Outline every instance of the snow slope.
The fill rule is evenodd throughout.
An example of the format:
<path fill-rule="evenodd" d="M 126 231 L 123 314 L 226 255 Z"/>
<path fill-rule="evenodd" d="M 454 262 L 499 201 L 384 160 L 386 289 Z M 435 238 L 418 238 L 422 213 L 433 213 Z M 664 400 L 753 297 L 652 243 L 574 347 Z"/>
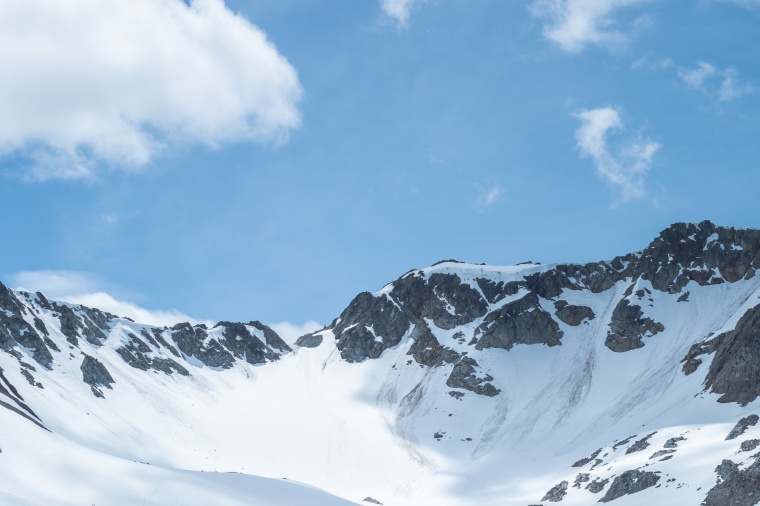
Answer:
<path fill-rule="evenodd" d="M 659 254 L 661 265 L 648 260 L 660 246 L 655 242 L 648 250 L 591 266 L 527 265 L 498 267 L 448 262 L 411 272 L 372 295 L 360 295 L 332 325 L 300 340 L 291 352 L 253 323 L 245 325 L 249 336 L 233 323 L 205 330 L 191 348 L 183 329 L 159 329 L 115 317 L 99 318 L 76 306 L 68 306 L 80 322 L 74 339 L 61 305 L 52 305 L 38 295 L 16 292 L 0 303 L 7 319 L 0 324 L 15 341 L 2 340 L 0 401 L 4 402 L 0 440 L 0 504 L 229 504 L 332 505 L 359 503 L 369 497 L 388 505 L 466 505 L 591 504 L 625 490 L 629 493 L 609 500 L 621 505 L 699 505 L 719 480 L 714 469 L 728 459 L 746 471 L 755 460 L 752 440 L 760 438 L 760 428 L 750 424 L 739 438 L 725 438 L 740 419 L 760 412 L 760 401 L 724 402 L 704 384 L 715 353 L 702 354 L 695 371 L 686 375 L 683 361 L 694 345 L 731 331 L 760 301 L 760 276 L 736 274 L 731 244 L 749 253 L 748 239 L 725 241 L 728 233 L 703 224 L 684 228 Z M 94 381 L 83 371 L 84 355 L 96 358 L 114 382 Z M 39 349 L 24 345 L 35 328 L 53 357 L 48 367 Z M 664 289 L 660 274 L 679 261 L 672 277 L 678 288 Z M 493 332 L 501 325 L 522 332 L 514 343 Z M 124 359 L 127 346 L 142 349 L 143 360 Z M 577 309 L 582 318 L 560 317 L 563 306 Z M 85 336 L 88 321 L 102 330 L 102 337 Z M 679 241 L 700 242 L 684 253 Z M 640 314 L 632 318 L 629 306 L 638 306 Z M 646 262 L 646 274 L 634 270 Z M 713 253 L 718 246 L 728 257 Z M 683 266 L 684 255 L 695 257 Z"/>

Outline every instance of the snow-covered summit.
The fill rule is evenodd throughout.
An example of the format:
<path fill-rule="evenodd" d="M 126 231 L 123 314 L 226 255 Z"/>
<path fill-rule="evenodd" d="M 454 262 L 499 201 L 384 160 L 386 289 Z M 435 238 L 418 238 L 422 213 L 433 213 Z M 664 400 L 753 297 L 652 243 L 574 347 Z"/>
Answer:
<path fill-rule="evenodd" d="M 760 230 L 720 227 L 704 222 L 671 225 L 641 251 L 604 261 L 581 264 L 525 264 L 503 267 L 447 261 L 408 272 L 376 293 L 363 292 L 326 328 L 299 338 L 292 350 L 273 330 L 258 322 L 153 327 L 90 308 L 50 301 L 44 295 L 0 289 L 0 415 L 7 439 L 0 438 L 0 503 L 19 504 L 167 504 L 178 496 L 188 504 L 344 504 L 366 498 L 389 505 L 497 505 L 614 503 L 624 505 L 755 504 L 760 492 L 751 487 L 758 472 L 760 365 Z M 110 489 L 103 477 L 108 471 L 129 477 L 134 486 Z M 55 487 L 41 492 L 34 479 L 41 472 Z M 80 478 L 78 487 L 67 487 L 73 472 Z M 306 483 L 328 492 L 306 488 L 292 482 Z"/>

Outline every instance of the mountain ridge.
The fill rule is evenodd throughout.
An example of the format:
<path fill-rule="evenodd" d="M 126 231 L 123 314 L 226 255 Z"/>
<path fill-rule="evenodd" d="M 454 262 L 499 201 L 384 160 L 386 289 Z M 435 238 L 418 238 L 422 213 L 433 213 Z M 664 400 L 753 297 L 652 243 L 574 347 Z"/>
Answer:
<path fill-rule="evenodd" d="M 386 504 L 583 504 L 614 501 L 618 504 L 721 504 L 716 500 L 747 501 L 746 478 L 754 473 L 751 436 L 760 440 L 760 430 L 748 423 L 740 440 L 725 439 L 733 425 L 760 410 L 760 342 L 760 276 L 760 231 L 701 224 L 672 224 L 642 250 L 601 262 L 497 267 L 448 261 L 408 272 L 375 293 L 361 292 L 328 327 L 300 337 L 291 348 L 270 328 L 257 321 L 154 327 L 82 306 L 49 301 L 42 293 L 15 292 L 0 284 L 0 404 L 0 417 L 15 430 L 27 435 L 29 421 L 46 429 L 56 448 L 84 448 L 76 452 L 173 469 L 236 472 L 273 478 L 279 473 L 353 501 L 374 496 Z M 0 490 L 44 504 L 33 491 L 0 477 Z M 18 477 L 7 454 L 0 454 L 0 470 Z M 142 484 L 154 483 L 154 473 L 138 466 Z M 260 504 L 289 504 L 281 496 Z"/>

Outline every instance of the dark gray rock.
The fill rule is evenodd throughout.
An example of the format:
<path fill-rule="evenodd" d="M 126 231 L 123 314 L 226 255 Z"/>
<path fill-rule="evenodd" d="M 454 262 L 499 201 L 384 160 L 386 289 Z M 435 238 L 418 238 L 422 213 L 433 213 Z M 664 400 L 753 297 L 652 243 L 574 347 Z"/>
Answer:
<path fill-rule="evenodd" d="M 79 329 L 81 325 L 79 320 L 71 308 L 64 304 L 60 305 L 54 302 L 52 305 L 53 309 L 59 313 L 59 318 L 61 331 L 68 341 L 75 346 L 78 346 Z"/>
<path fill-rule="evenodd" d="M 567 493 L 568 485 L 568 481 L 563 481 L 556 485 L 547 492 L 541 501 L 558 502 L 562 501 L 562 500 Z"/>
<path fill-rule="evenodd" d="M 83 381 L 90 386 L 94 395 L 98 397 L 104 397 L 99 387 L 104 387 L 112 390 L 111 386 L 115 381 L 102 363 L 95 358 L 85 354 L 80 369 L 83 375 Z"/>
<path fill-rule="evenodd" d="M 705 380 L 705 386 L 715 393 L 723 394 L 719 399 L 719 403 L 735 402 L 741 405 L 745 405 L 755 400 L 760 394 L 760 304 L 747 311 L 738 322 L 734 330 L 722 336 L 722 341 L 716 351 Z"/>
<path fill-rule="evenodd" d="M 746 417 L 741 418 L 727 436 L 725 440 L 731 440 L 735 439 L 744 434 L 747 429 L 751 426 L 755 426 L 760 419 L 757 414 L 753 414 Z"/>
<path fill-rule="evenodd" d="M 481 278 L 475 280 L 489 303 L 494 304 L 504 299 L 505 297 L 517 294 L 520 288 L 525 286 L 525 283 L 515 282 L 515 281 L 506 283 L 502 281 L 496 282 L 492 280 Z"/>
<path fill-rule="evenodd" d="M 248 325 L 253 327 L 260 331 L 264 334 L 266 346 L 272 350 L 276 350 L 282 353 L 292 352 L 292 350 L 274 330 L 258 321 L 251 321 Z"/>
<path fill-rule="evenodd" d="M 560 339 L 564 335 L 556 321 L 552 319 L 551 315 L 540 306 L 538 296 L 533 292 L 523 297 L 505 305 L 499 309 L 488 314 L 481 325 L 476 330 L 476 336 L 479 336 L 476 349 L 497 348 L 510 349 L 516 344 L 544 344 L 550 346 L 561 345 Z"/>
<path fill-rule="evenodd" d="M 373 498 L 368 496 L 363 499 L 363 502 L 367 502 L 368 503 L 382 505 L 383 503 Z"/>
<path fill-rule="evenodd" d="M 755 449 L 759 446 L 760 446 L 760 440 L 758 439 L 750 439 L 752 440 L 747 440 L 742 442 L 740 445 L 740 450 L 744 452 L 751 451 Z"/>
<path fill-rule="evenodd" d="M 470 322 L 486 314 L 489 305 L 479 292 L 466 283 L 462 283 L 458 275 L 454 274 L 435 273 L 426 278 L 420 273 L 412 273 L 406 275 L 394 282 L 390 296 L 403 310 L 409 320 L 415 322 L 426 318 L 431 320 L 436 327 L 443 329 L 451 329 Z"/>
<path fill-rule="evenodd" d="M 588 473 L 579 473 L 574 481 L 573 486 L 575 488 L 579 488 L 580 490 L 582 483 L 584 483 L 589 482 L 590 478 L 590 474 Z"/>
<path fill-rule="evenodd" d="M 143 341 L 133 334 L 129 334 L 129 342 L 125 345 L 115 350 L 127 364 L 134 368 L 145 371 L 152 370 L 160 371 L 170 375 L 176 372 L 184 376 L 189 376 L 189 372 L 182 366 L 173 359 L 156 356 L 154 351 Z"/>
<path fill-rule="evenodd" d="M 159 348 L 159 345 L 165 349 L 167 349 L 176 357 L 180 358 L 180 354 L 175 347 L 165 340 L 161 329 L 155 328 L 152 329 L 152 335 L 144 327 L 139 333 L 155 346 Z M 200 324 L 195 327 L 205 331 L 206 325 Z"/>
<path fill-rule="evenodd" d="M 243 323 L 234 323 L 225 321 L 217 324 L 215 327 L 223 327 L 223 337 L 219 342 L 232 353 L 235 358 L 241 359 L 251 364 L 262 364 L 269 360 L 276 360 L 280 357 L 268 349 L 266 345 L 259 339 L 251 334 L 251 333 Z"/>
<path fill-rule="evenodd" d="M 628 470 L 614 478 L 612 483 L 604 496 L 598 502 L 605 503 L 624 496 L 633 494 L 654 486 L 658 483 L 660 477 L 657 473 L 638 470 Z"/>
<path fill-rule="evenodd" d="M 654 321 L 650 318 L 644 317 L 640 306 L 636 305 L 632 305 L 628 299 L 622 299 L 617 305 L 613 311 L 610 324 L 610 330 L 604 344 L 613 351 L 618 352 L 624 352 L 643 347 L 644 345 L 642 338 L 646 336 L 652 336 L 664 330 L 664 326 L 660 323 Z"/>
<path fill-rule="evenodd" d="M 580 459 L 573 464 L 572 467 L 582 467 L 586 465 L 595 459 L 601 453 L 602 449 L 600 448 L 592 453 L 590 457 Z"/>
<path fill-rule="evenodd" d="M 478 363 L 470 357 L 464 355 L 455 365 L 446 383 L 450 388 L 458 388 L 468 390 L 480 395 L 492 397 L 497 395 L 501 392 L 491 384 L 493 377 L 489 375 L 479 377 L 476 370 Z"/>
<path fill-rule="evenodd" d="M 208 336 L 205 326 L 201 325 L 192 326 L 188 323 L 180 323 L 171 328 L 171 338 L 177 345 L 181 352 L 187 356 L 194 357 L 209 367 L 217 367 L 228 369 L 234 365 L 235 359 L 231 353 L 225 349 L 219 342 L 214 339 L 210 339 L 207 344 L 205 341 Z"/>
<path fill-rule="evenodd" d="M 718 475 L 718 482 L 713 488 L 709 490 L 702 504 L 704 506 L 752 506 L 760 502 L 760 462 L 756 461 L 745 469 L 741 470 L 738 465 L 729 460 L 724 460 L 715 470 Z"/>
<path fill-rule="evenodd" d="M 564 301 L 559 301 L 554 303 L 556 309 L 555 314 L 559 319 L 568 325 L 573 326 L 578 326 L 585 320 L 592 320 L 595 318 L 595 314 L 591 308 L 586 306 L 570 305 Z M 559 304 L 560 302 L 564 302 L 564 304 Z"/>
<path fill-rule="evenodd" d="M 721 345 L 726 334 L 722 334 L 714 338 L 692 345 L 688 353 L 681 361 L 684 364 L 682 368 L 683 372 L 687 375 L 691 374 L 697 370 L 702 361 L 698 356 L 714 353 Z"/>
<path fill-rule="evenodd" d="M 321 331 L 313 333 L 307 334 L 298 338 L 295 343 L 297 347 L 310 348 L 317 348 L 322 344 L 323 340 L 323 336 L 318 332 L 323 332 Z"/>
<path fill-rule="evenodd" d="M 664 445 L 664 448 L 675 448 L 677 447 L 679 442 L 684 441 L 687 439 L 682 436 L 672 438 L 668 439 Z"/>
<path fill-rule="evenodd" d="M 439 366 L 444 363 L 453 363 L 460 359 L 460 354 L 449 348 L 442 346 L 436 338 L 427 324 L 423 320 L 413 328 L 410 338 L 414 341 L 407 354 L 414 356 L 413 357 L 417 363 L 431 367 Z"/>
<path fill-rule="evenodd" d="M 28 324 L 23 315 L 27 312 L 24 306 L 6 286 L 0 283 L 0 349 L 13 353 L 17 344 L 27 349 L 35 361 L 47 369 L 51 369 L 53 360 L 49 349 L 34 327 Z"/>
<path fill-rule="evenodd" d="M 596 494 L 602 491 L 606 486 L 609 481 L 609 479 L 602 480 L 596 477 L 592 482 L 587 485 L 586 488 L 588 490 L 592 493 Z"/>
<path fill-rule="evenodd" d="M 616 443 L 612 446 L 612 450 L 615 451 L 620 447 L 625 445 L 629 443 L 632 439 L 636 437 L 636 435 L 632 435 L 634 436 L 629 436 L 629 437 Z"/>
<path fill-rule="evenodd" d="M 635 452 L 642 451 L 650 446 L 648 440 L 657 433 L 655 432 L 649 434 L 641 439 L 637 441 L 627 449 L 626 454 L 630 454 Z"/>
<path fill-rule="evenodd" d="M 337 346 L 341 353 L 341 357 L 348 362 L 360 362 L 368 358 L 378 358 L 384 350 L 397 345 L 411 326 L 409 319 L 388 296 L 375 297 L 367 291 L 358 295 L 347 307 L 333 326 L 333 332 L 337 340 Z"/>
<path fill-rule="evenodd" d="M 651 459 L 659 458 L 660 457 L 671 454 L 675 453 L 677 450 L 673 449 L 666 449 L 664 450 L 660 450 L 654 453 L 650 458 Z"/>

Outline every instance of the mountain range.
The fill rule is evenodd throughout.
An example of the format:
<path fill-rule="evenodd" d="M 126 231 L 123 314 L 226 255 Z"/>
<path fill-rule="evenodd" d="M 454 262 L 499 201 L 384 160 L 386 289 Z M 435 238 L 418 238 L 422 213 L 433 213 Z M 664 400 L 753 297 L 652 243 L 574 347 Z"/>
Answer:
<path fill-rule="evenodd" d="M 341 505 L 345 504 L 426 505 L 582 505 L 611 502 L 616 505 L 753 505 L 760 502 L 760 400 L 760 230 L 722 227 L 706 222 L 669 226 L 641 251 L 590 264 L 524 264 L 500 267 L 449 260 L 408 272 L 375 293 L 359 293 L 329 326 L 288 343 L 260 321 L 154 327 L 84 306 L 48 300 L 44 294 L 0 289 L 0 505 Z"/>

